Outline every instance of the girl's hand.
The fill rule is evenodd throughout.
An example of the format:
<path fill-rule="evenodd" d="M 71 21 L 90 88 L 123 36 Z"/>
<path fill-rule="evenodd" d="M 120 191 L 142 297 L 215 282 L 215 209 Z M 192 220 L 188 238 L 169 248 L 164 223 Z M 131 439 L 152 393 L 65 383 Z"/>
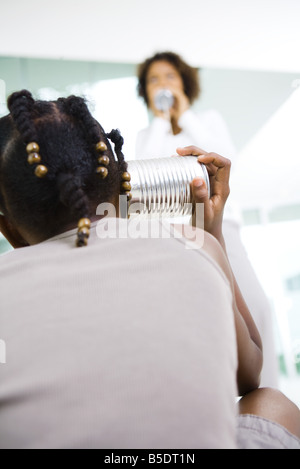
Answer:
<path fill-rule="evenodd" d="M 229 180 L 231 163 L 230 160 L 215 153 L 208 153 L 201 149 L 194 146 L 189 146 L 184 148 L 178 148 L 177 153 L 181 156 L 198 156 L 198 161 L 206 166 L 210 179 L 210 188 L 211 192 L 210 197 L 204 180 L 200 178 L 196 178 L 192 181 L 191 185 L 193 200 L 193 204 L 204 203 L 204 229 L 215 237 L 223 244 L 222 229 L 223 212 L 225 204 L 230 192 L 229 185 Z M 193 226 L 197 226 L 197 221 L 195 215 L 196 211 L 193 209 Z"/>

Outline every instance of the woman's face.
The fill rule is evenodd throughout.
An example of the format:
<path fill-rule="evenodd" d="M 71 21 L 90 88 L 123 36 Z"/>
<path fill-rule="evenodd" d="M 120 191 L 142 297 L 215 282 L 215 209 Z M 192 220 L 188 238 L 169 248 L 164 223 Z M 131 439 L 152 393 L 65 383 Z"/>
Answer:
<path fill-rule="evenodd" d="M 159 89 L 166 88 L 174 92 L 179 91 L 184 92 L 184 86 L 183 81 L 181 76 L 175 67 L 166 61 L 155 61 L 149 68 L 146 80 L 146 89 L 149 105 L 153 110 L 154 102 L 154 97 Z"/>

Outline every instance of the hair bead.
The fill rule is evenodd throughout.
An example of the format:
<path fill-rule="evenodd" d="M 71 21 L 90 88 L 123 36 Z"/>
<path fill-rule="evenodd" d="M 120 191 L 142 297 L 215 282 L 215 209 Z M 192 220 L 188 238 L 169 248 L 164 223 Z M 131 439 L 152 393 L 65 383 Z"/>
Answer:
<path fill-rule="evenodd" d="M 132 198 L 131 190 L 132 188 L 130 181 L 131 181 L 131 176 L 129 172 L 128 171 L 124 171 L 122 174 L 121 192 L 128 196 L 127 197 L 128 202 L 130 202 Z"/>
<path fill-rule="evenodd" d="M 78 223 L 77 241 L 76 243 L 77 247 L 80 247 L 87 246 L 90 234 L 91 220 L 88 218 L 81 218 Z"/>
<path fill-rule="evenodd" d="M 39 154 L 40 149 L 38 144 L 35 142 L 31 142 L 27 144 L 26 149 L 28 156 L 27 161 L 29 165 L 38 164 L 34 171 L 35 175 L 39 178 L 43 178 L 47 175 L 48 171 L 47 167 L 39 164 L 42 160 Z"/>
<path fill-rule="evenodd" d="M 99 176 L 101 179 L 105 179 L 107 177 L 108 173 L 108 169 L 106 168 L 109 164 L 109 157 L 106 155 L 102 155 L 98 158 L 98 162 L 101 166 L 98 167 L 96 171 Z M 107 145 L 102 141 L 101 141 L 96 144 L 96 151 L 100 153 L 103 153 L 108 150 Z"/>
<path fill-rule="evenodd" d="M 91 225 L 91 220 L 88 218 L 81 218 L 78 223 L 78 229 L 85 228 L 86 228 L 90 229 Z"/>
<path fill-rule="evenodd" d="M 41 158 L 39 154 L 35 152 L 34 153 L 30 153 L 27 160 L 30 165 L 37 164 L 41 162 Z"/>
<path fill-rule="evenodd" d="M 98 159 L 98 163 L 105 166 L 108 166 L 110 161 L 108 156 L 104 155 L 102 156 Z"/>
<path fill-rule="evenodd" d="M 105 179 L 106 178 L 108 174 L 108 169 L 103 166 L 99 166 L 96 171 L 99 176 L 101 179 Z"/>
<path fill-rule="evenodd" d="M 39 153 L 40 149 L 38 144 L 35 142 L 31 142 L 26 146 L 26 150 L 28 154 L 33 153 Z"/>
<path fill-rule="evenodd" d="M 48 172 L 48 170 L 46 166 L 42 165 L 38 165 L 35 170 L 35 175 L 40 178 L 42 178 L 46 176 Z"/>
<path fill-rule="evenodd" d="M 122 182 L 122 189 L 127 192 L 127 191 L 131 191 L 131 187 L 132 189 L 130 182 L 126 181 Z"/>
<path fill-rule="evenodd" d="M 105 152 L 108 149 L 106 144 L 102 141 L 101 141 L 96 144 L 96 151 L 100 152 L 101 153 Z"/>
<path fill-rule="evenodd" d="M 84 235 L 88 238 L 90 235 L 90 231 L 87 227 L 83 227 L 78 229 L 78 233 L 80 233 Z"/>
<path fill-rule="evenodd" d="M 124 172 L 122 175 L 122 181 L 129 181 L 127 182 L 131 181 L 131 174 L 130 176 L 129 172 Z"/>

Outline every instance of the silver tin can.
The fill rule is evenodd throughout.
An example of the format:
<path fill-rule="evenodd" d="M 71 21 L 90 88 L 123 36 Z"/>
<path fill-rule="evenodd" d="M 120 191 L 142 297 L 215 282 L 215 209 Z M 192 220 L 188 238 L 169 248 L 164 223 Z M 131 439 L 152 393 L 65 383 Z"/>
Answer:
<path fill-rule="evenodd" d="M 210 191 L 209 176 L 205 165 L 201 164 L 197 161 L 197 157 L 193 156 L 182 157 L 178 156 L 152 159 L 146 160 L 136 160 L 128 162 L 128 170 L 131 175 L 132 197 L 130 205 L 136 204 L 140 204 L 139 211 L 141 216 L 158 216 L 163 217 L 184 216 L 192 214 L 192 201 L 190 184 L 195 177 L 201 177 L 205 181 L 208 191 Z"/>
<path fill-rule="evenodd" d="M 160 89 L 156 94 L 154 99 L 154 103 L 157 110 L 165 112 L 169 111 L 172 107 L 174 103 L 174 97 L 171 91 L 167 89 Z"/>

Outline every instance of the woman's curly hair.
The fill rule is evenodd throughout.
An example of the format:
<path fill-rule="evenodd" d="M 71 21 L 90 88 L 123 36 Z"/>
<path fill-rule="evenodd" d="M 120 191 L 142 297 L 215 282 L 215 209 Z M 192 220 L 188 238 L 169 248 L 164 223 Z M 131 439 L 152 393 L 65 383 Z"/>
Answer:
<path fill-rule="evenodd" d="M 148 107 L 149 103 L 147 92 L 147 77 L 150 67 L 154 62 L 163 61 L 170 63 L 175 68 L 182 78 L 184 86 L 184 91 L 191 104 L 200 96 L 200 85 L 199 70 L 187 64 L 178 54 L 171 52 L 159 52 L 146 60 L 138 66 L 137 74 L 138 78 L 138 84 L 137 88 L 139 97 L 143 98 Z"/>

